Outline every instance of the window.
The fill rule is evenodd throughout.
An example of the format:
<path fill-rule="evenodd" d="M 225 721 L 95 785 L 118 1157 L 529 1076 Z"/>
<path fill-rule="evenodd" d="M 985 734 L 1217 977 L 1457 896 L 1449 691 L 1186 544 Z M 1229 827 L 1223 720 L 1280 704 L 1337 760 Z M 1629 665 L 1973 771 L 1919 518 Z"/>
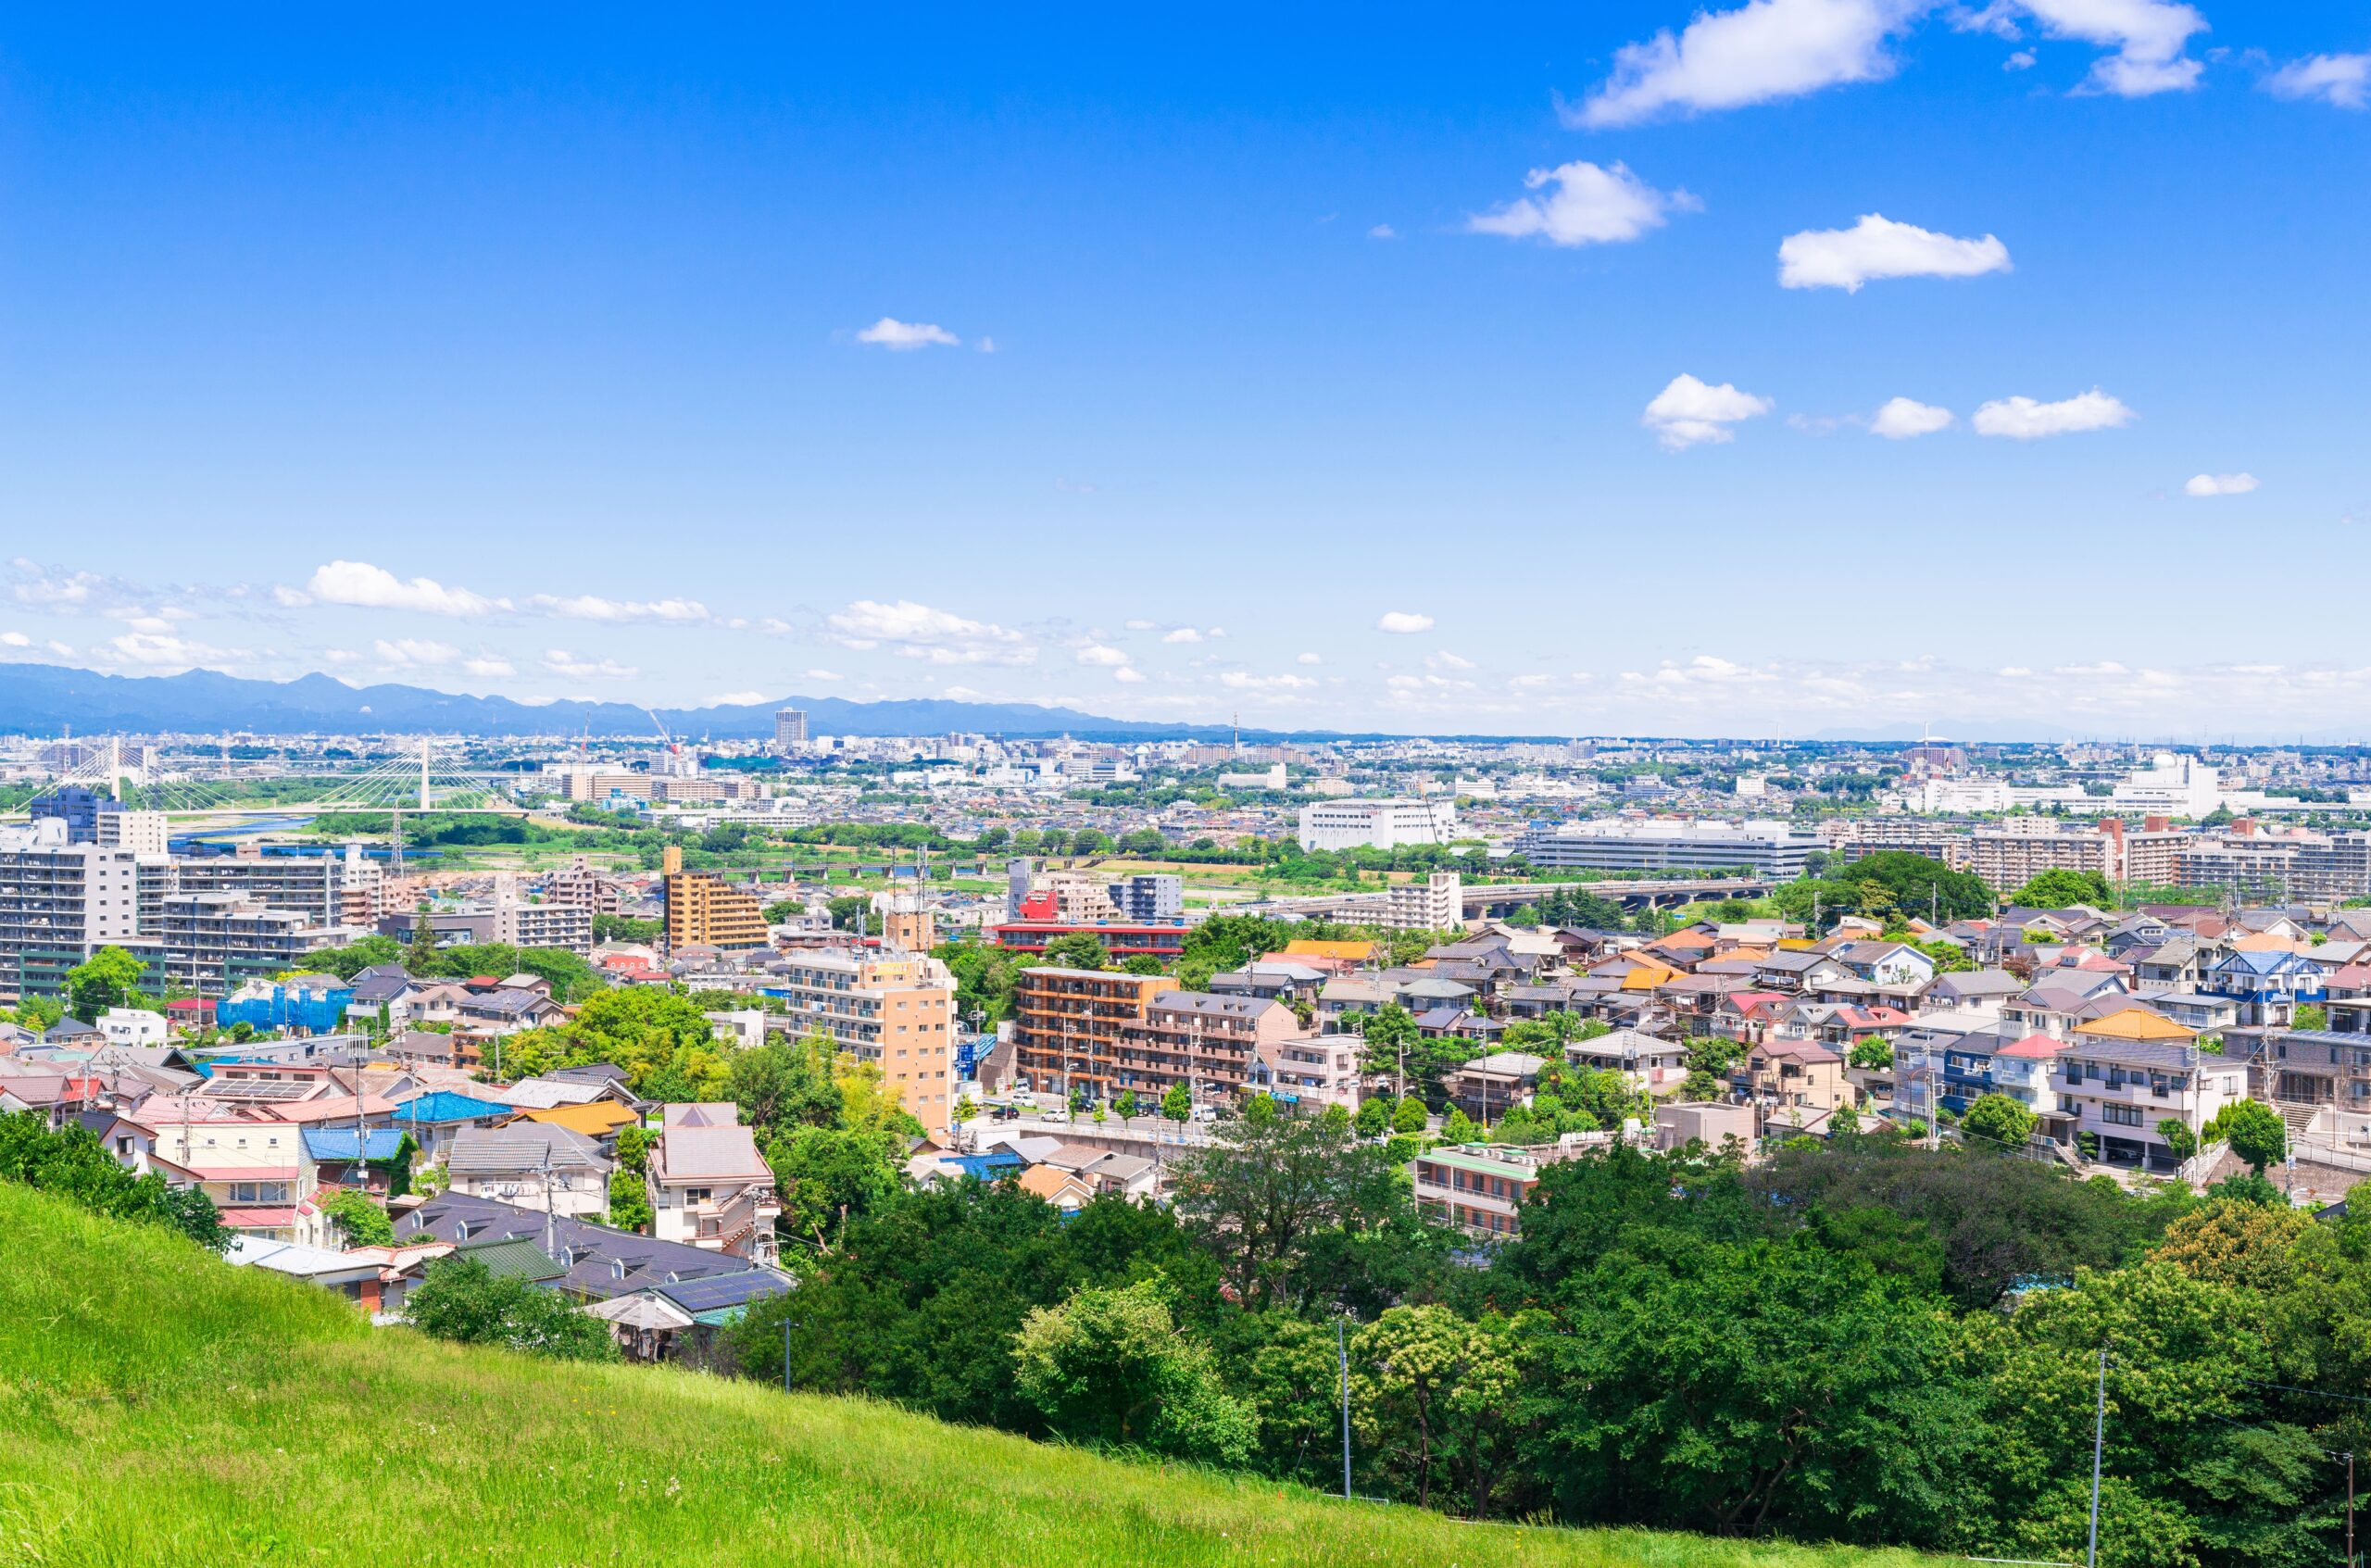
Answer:
<path fill-rule="evenodd" d="M 2101 1117 L 2103 1122 L 2110 1124 L 2138 1127 L 2143 1123 L 2143 1115 L 2141 1108 L 2131 1105 L 2109 1103 L 2101 1106 Z"/>

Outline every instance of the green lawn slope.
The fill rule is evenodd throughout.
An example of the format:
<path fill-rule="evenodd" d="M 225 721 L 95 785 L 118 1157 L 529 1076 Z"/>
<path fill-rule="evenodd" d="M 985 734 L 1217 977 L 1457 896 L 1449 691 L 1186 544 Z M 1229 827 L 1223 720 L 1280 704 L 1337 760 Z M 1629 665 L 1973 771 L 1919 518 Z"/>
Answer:
<path fill-rule="evenodd" d="M 234 1270 L 172 1236 L 93 1218 L 51 1198 L 0 1184 L 0 1562 L 123 1568 L 368 1563 L 700 1568 L 713 1564 L 928 1564 L 1101 1568 L 1114 1564 L 1379 1563 L 1443 1568 L 1524 1564 L 1905 1568 L 1917 1558 L 1641 1534 L 1471 1525 L 1412 1510 L 1333 1500 L 1273 1484 L 1117 1461 L 927 1420 L 865 1402 L 809 1398 L 674 1371 L 562 1366 L 368 1328 L 340 1298 L 255 1271 Z"/>

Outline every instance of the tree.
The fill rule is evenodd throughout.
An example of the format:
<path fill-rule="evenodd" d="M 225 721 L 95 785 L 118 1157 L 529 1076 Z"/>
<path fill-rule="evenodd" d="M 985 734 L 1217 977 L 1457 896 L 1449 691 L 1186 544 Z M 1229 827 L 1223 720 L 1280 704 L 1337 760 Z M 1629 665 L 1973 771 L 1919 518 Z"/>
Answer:
<path fill-rule="evenodd" d="M 1208 1346 L 1180 1332 L 1159 1286 L 1148 1279 L 1119 1288 L 1084 1288 L 1059 1307 L 1030 1310 L 1013 1340 L 1015 1384 L 1057 1435 L 1077 1441 L 1219 1464 L 1240 1464 L 1249 1457 L 1256 1438 L 1256 1416 L 1226 1390 Z"/>
<path fill-rule="evenodd" d="M 556 1360 L 593 1361 L 617 1361 L 619 1350 L 605 1323 L 578 1311 L 569 1298 L 510 1276 L 496 1276 L 477 1260 L 449 1257 L 432 1263 L 422 1283 L 408 1298 L 407 1313 L 414 1326 L 433 1336 L 464 1344 L 496 1345 Z"/>
<path fill-rule="evenodd" d="M 1223 1275 L 1244 1301 L 1257 1307 L 1282 1300 L 1304 1306 L 1325 1288 L 1321 1257 L 1326 1234 L 1351 1238 L 1386 1225 L 1400 1207 L 1399 1169 L 1388 1149 L 1358 1140 L 1333 1118 L 1286 1118 L 1256 1100 L 1243 1115 L 1221 1125 L 1211 1143 L 1184 1153 L 1173 1166 L 1173 1205 L 1183 1225 L 1218 1259 Z"/>
<path fill-rule="evenodd" d="M 2298 1030 L 2322 1031 L 2328 1029 L 2328 1018 L 2326 1007 L 2319 1004 L 2304 1003 L 2297 1006 L 2294 1010 L 2293 1027 Z"/>
<path fill-rule="evenodd" d="M 1353 1119 L 1353 1127 L 1360 1135 L 1371 1138 L 1380 1135 L 1389 1128 L 1394 1103 L 1386 1096 L 1373 1095 L 1362 1100 Z"/>
<path fill-rule="evenodd" d="M 1848 1056 L 1849 1065 L 1855 1069 L 1875 1073 L 1888 1071 L 1894 1064 L 1894 1052 L 1891 1043 L 1878 1035 L 1870 1035 L 1853 1043 Z"/>
<path fill-rule="evenodd" d="M 2268 1166 L 2282 1160 L 2287 1150 L 2286 1123 L 2276 1110 L 2251 1098 L 2226 1108 L 2210 1123 L 2210 1132 L 2228 1144 L 2233 1153 L 2249 1164 L 2253 1173 L 2261 1176 Z"/>
<path fill-rule="evenodd" d="M 1179 1082 L 1172 1085 L 1163 1094 L 1160 1102 L 1160 1111 L 1164 1118 L 1182 1124 L 1191 1119 L 1193 1108 L 1190 1092 L 1185 1083 Z"/>
<path fill-rule="evenodd" d="M 646 1173 L 649 1150 L 652 1141 L 650 1133 L 642 1124 L 630 1123 L 620 1129 L 616 1137 L 615 1151 L 619 1169 L 630 1173 L 638 1179 Z"/>
<path fill-rule="evenodd" d="M 1996 1091 L 1984 1094 L 1970 1105 L 1961 1122 L 1962 1135 L 1981 1147 L 2006 1152 L 2024 1148 L 2039 1119 L 2036 1114 L 2013 1098 Z"/>
<path fill-rule="evenodd" d="M 1412 1013 L 1396 1001 L 1360 1018 L 1358 1031 L 1362 1040 L 1361 1065 L 1371 1073 L 1399 1073 L 1405 1050 L 1418 1043 L 1421 1035 Z"/>
<path fill-rule="evenodd" d="M 841 1094 L 834 1073 L 839 1046 L 820 1030 L 788 1040 L 776 1040 L 734 1053 L 725 1067 L 725 1095 L 740 1108 L 744 1124 L 759 1130 L 760 1140 L 791 1124 L 827 1125 L 841 1110 Z"/>
<path fill-rule="evenodd" d="M 393 1246 L 395 1239 L 393 1225 L 385 1210 L 365 1192 L 350 1188 L 337 1190 L 319 1205 L 322 1215 L 332 1223 L 346 1248 Z"/>
<path fill-rule="evenodd" d="M 2156 1124 L 2157 1135 L 2165 1143 L 2177 1160 L 2185 1163 L 2196 1154 L 2199 1145 L 2197 1135 L 2187 1123 L 2178 1118 L 2168 1117 L 2160 1120 Z"/>
<path fill-rule="evenodd" d="M 1108 970 L 1112 967 L 1110 952 L 1102 938 L 1091 932 L 1073 932 L 1049 939 L 1045 947 L 1043 956 L 1046 965 L 1060 968 L 1095 971 Z"/>
<path fill-rule="evenodd" d="M 1470 1518 L 1486 1515 L 1516 1459 L 1520 1427 L 1515 1407 L 1521 1372 L 1516 1336 L 1508 1322 L 1494 1315 L 1474 1322 L 1461 1319 L 1441 1305 L 1394 1306 L 1357 1333 L 1352 1347 L 1351 1410 L 1358 1433 L 1380 1464 L 1397 1494 L 1424 1507 L 1454 1497 Z"/>
<path fill-rule="evenodd" d="M 416 906 L 414 923 L 405 956 L 405 964 L 408 972 L 416 974 L 431 974 L 436 972 L 435 962 L 437 944 L 429 904 L 423 900 Z"/>
<path fill-rule="evenodd" d="M 1413 1095 L 1399 1099 L 1394 1107 L 1390 1124 L 1394 1132 L 1405 1134 L 1422 1133 L 1428 1123 L 1428 1113 L 1424 1103 Z"/>
<path fill-rule="evenodd" d="M 2103 910 L 2115 908 L 2114 895 L 2101 872 L 2052 868 L 2038 873 L 2008 897 L 2011 904 L 2023 908 L 2054 909 L 2080 904 Z"/>
<path fill-rule="evenodd" d="M 621 1160 L 620 1167 L 610 1173 L 608 1185 L 608 1223 L 616 1229 L 640 1233 L 651 1223 L 654 1216 L 645 1178 L 641 1173 L 626 1169 Z"/>
<path fill-rule="evenodd" d="M 137 985 L 146 968 L 143 961 L 119 947 L 102 947 L 88 960 L 67 971 L 68 1011 L 85 1023 L 94 1022 L 109 1009 L 126 1006 L 135 997 Z"/>
<path fill-rule="evenodd" d="M 1114 1102 L 1114 1109 L 1123 1120 L 1134 1118 L 1138 1107 L 1137 1098 L 1133 1088 L 1123 1088 Z"/>
<path fill-rule="evenodd" d="M 1444 1123 L 1441 1136 L 1443 1142 L 1454 1146 L 1474 1142 L 1482 1133 L 1461 1107 L 1451 1107 Z"/>

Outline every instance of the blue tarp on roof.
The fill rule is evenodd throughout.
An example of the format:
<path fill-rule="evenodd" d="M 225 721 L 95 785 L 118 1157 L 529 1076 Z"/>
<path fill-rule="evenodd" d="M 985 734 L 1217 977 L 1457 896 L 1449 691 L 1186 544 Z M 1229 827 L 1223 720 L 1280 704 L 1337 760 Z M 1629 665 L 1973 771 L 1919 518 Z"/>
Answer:
<path fill-rule="evenodd" d="M 305 1128 L 302 1135 L 307 1155 L 315 1160 L 352 1160 L 355 1157 L 357 1139 L 355 1129 L 349 1128 Z M 372 1160 L 391 1160 L 397 1154 L 403 1135 L 393 1127 L 369 1130 L 364 1145 L 364 1158 Z"/>
<path fill-rule="evenodd" d="M 969 1175 L 984 1180 L 994 1180 L 1007 1173 L 1022 1169 L 1026 1163 L 1019 1155 L 1008 1150 L 998 1150 L 985 1154 L 947 1157 L 943 1162 L 954 1166 Z"/>
<path fill-rule="evenodd" d="M 458 1123 L 501 1117 L 511 1113 L 515 1108 L 500 1103 L 479 1099 L 455 1091 L 436 1091 L 420 1096 L 398 1106 L 395 1113 L 398 1123 L 413 1122 L 433 1123 Z"/>

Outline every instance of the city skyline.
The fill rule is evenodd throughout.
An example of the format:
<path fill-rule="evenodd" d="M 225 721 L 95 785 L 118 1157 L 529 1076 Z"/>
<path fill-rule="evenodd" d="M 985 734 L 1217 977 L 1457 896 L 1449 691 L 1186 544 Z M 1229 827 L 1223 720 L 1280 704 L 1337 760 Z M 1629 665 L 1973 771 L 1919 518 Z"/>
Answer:
<path fill-rule="evenodd" d="M 11 529 L 0 659 L 144 675 L 187 669 L 679 708 L 788 696 L 1044 703 L 1124 720 L 1369 733 L 2076 735 L 2274 739 L 2343 734 L 2371 665 L 2298 569 L 2350 551 L 2371 510 L 2349 442 L 2366 335 L 2352 297 L 2369 34 L 2337 8 L 2028 2 L 1958 10 L 1888 0 L 1760 0 L 1700 15 L 1668 3 L 1513 14 L 1487 35 L 1437 40 L 1386 18 L 1264 19 L 1258 50 L 1146 22 L 942 19 L 917 40 L 868 23 L 747 24 L 690 35 L 609 12 L 558 39 L 530 29 L 219 31 L 159 12 L 131 44 L 74 20 L 19 19 L 0 30 L 13 243 L 0 251 Z"/>

